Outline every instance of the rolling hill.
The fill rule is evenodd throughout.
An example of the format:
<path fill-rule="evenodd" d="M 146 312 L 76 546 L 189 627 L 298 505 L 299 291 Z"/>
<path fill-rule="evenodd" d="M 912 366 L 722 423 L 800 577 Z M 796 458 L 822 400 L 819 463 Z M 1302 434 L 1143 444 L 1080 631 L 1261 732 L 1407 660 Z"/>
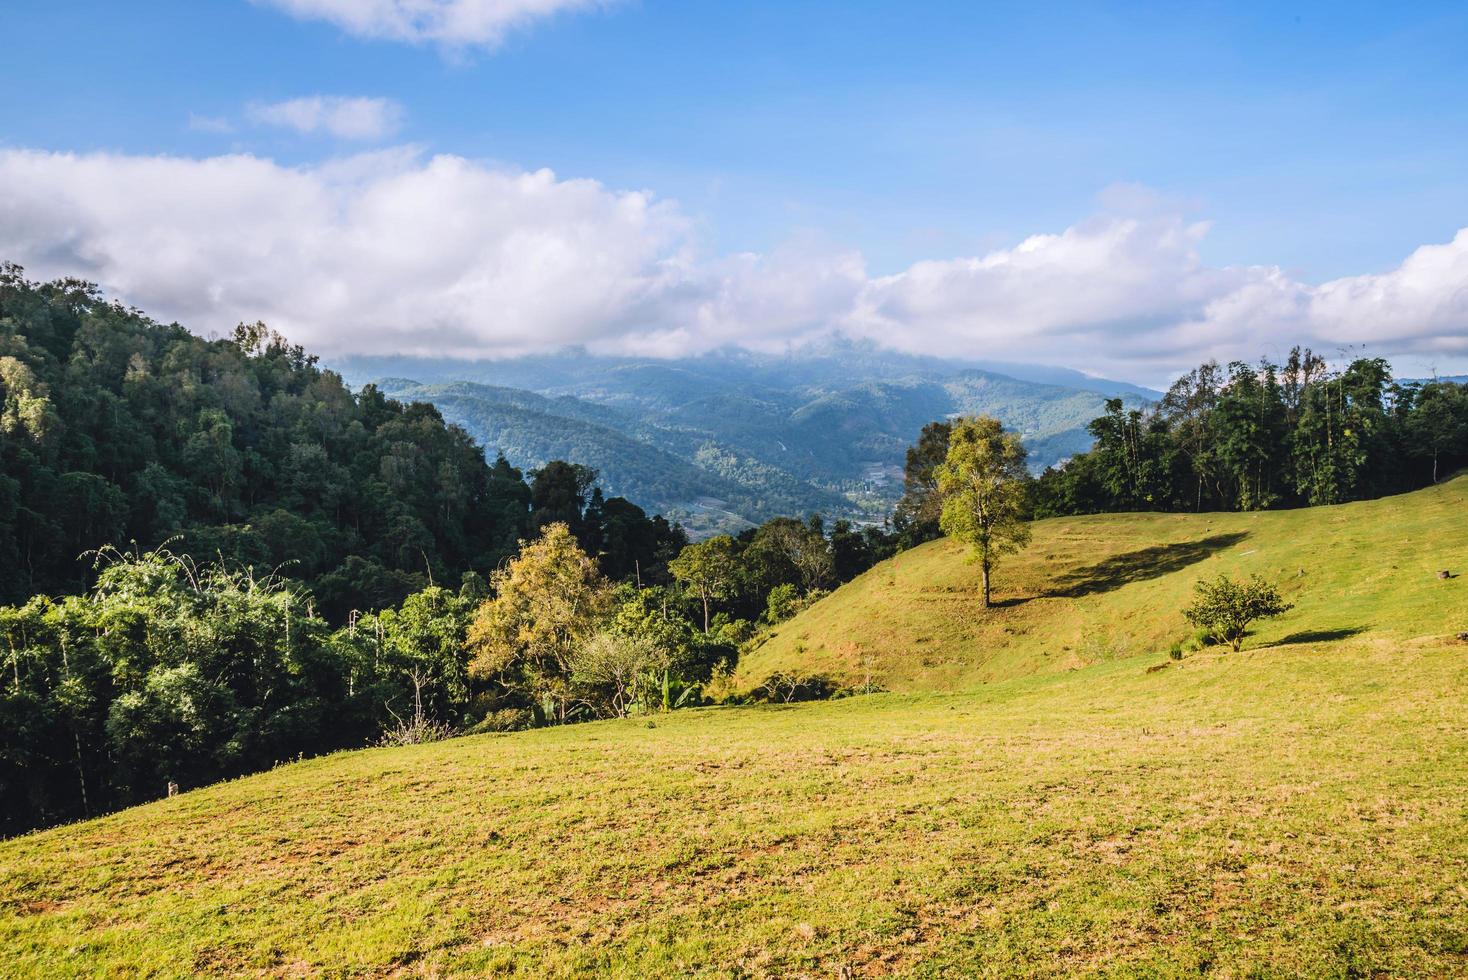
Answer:
<path fill-rule="evenodd" d="M 1468 630 L 1468 600 L 1458 578 L 1439 580 L 1438 570 L 1468 570 L 1468 480 L 1468 475 L 1416 493 L 1331 507 L 1247 513 L 1097 515 L 1035 522 L 1032 545 L 997 572 L 996 607 L 984 613 L 977 599 L 977 572 L 962 545 L 941 538 L 882 563 L 776 629 L 757 650 L 741 659 L 738 681 L 744 688 L 777 669 L 832 674 L 847 683 L 873 683 L 896 691 L 953 690 L 1035 673 L 1069 670 L 1139 654 L 1164 653 L 1173 642 L 1188 642 L 1192 632 L 1181 613 L 1198 578 L 1258 573 L 1276 582 L 1296 609 L 1259 627 L 1259 642 L 1277 644 L 1359 636 L 1396 640 Z"/>
<path fill-rule="evenodd" d="M 1468 624 L 1462 573 L 1468 562 L 1468 478 L 1411 495 L 1327 509 L 1256 515 L 1115 515 L 1041 523 L 1031 550 L 1002 573 L 1002 606 L 984 615 L 971 607 L 972 572 L 955 550 L 938 542 L 879 567 L 789 622 L 749 662 L 748 668 L 852 666 L 845 643 L 859 643 L 892 692 L 803 705 L 720 708 L 312 759 L 95 820 L 0 843 L 0 937 L 10 975 L 327 975 L 906 976 L 996 975 L 1449 976 L 1468 966 L 1468 690 L 1462 682 Z M 1298 608 L 1260 630 L 1241 655 L 1206 649 L 1172 662 L 1160 650 L 1183 633 L 1177 611 L 1194 580 L 1217 571 L 1262 571 L 1285 579 Z"/>
<path fill-rule="evenodd" d="M 778 356 L 731 350 L 675 360 L 598 357 L 580 351 L 499 361 L 462 361 L 397 358 L 353 358 L 334 365 L 355 385 L 372 381 L 393 397 L 430 401 L 493 454 L 502 451 L 515 466 L 532 469 L 554 458 L 573 458 L 598 467 L 606 490 L 683 522 L 697 534 L 734 530 L 782 514 L 821 514 L 875 522 L 888 514 L 901 492 L 901 468 L 906 450 L 926 423 L 959 414 L 991 413 L 1024 436 L 1037 470 L 1090 447 L 1088 426 L 1111 394 L 1139 405 L 1156 392 L 1061 369 L 999 364 L 1025 378 L 1001 373 L 976 363 L 907 356 L 871 345 L 835 342 Z"/>

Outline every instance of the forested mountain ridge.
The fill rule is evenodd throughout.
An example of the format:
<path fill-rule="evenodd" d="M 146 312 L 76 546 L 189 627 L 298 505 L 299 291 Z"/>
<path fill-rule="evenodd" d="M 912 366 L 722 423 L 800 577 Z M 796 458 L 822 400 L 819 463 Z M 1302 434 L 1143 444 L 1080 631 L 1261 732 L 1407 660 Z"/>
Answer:
<path fill-rule="evenodd" d="M 496 361 L 457 361 L 404 358 L 349 358 L 339 363 L 345 378 L 355 383 L 374 382 L 394 396 L 430 400 L 452 421 L 463 426 L 492 453 L 500 450 L 515 466 L 532 467 L 558 455 L 597 465 L 608 489 L 679 520 L 696 533 L 727 531 L 780 514 L 817 512 L 854 519 L 881 520 L 901 495 L 900 470 L 911 436 L 930 421 L 963 414 L 990 413 L 1024 435 L 1036 470 L 1088 449 L 1093 439 L 1086 426 L 1103 411 L 1106 393 L 1118 395 L 1134 408 L 1156 392 L 1058 369 L 1003 365 L 1033 378 L 1025 381 L 969 363 L 905 355 L 866 344 L 838 341 L 779 356 L 729 350 L 675 360 L 601 357 L 577 351 Z M 660 452 L 657 456 L 630 446 L 628 439 Z M 1032 379 L 1064 379 L 1070 386 Z"/>
<path fill-rule="evenodd" d="M 429 401 L 452 423 L 464 428 L 491 452 L 500 453 L 524 469 L 535 469 L 554 459 L 573 459 L 596 470 L 606 493 L 623 496 L 690 524 L 734 529 L 784 514 L 814 511 L 842 513 L 850 503 L 836 493 L 809 486 L 781 470 L 765 467 L 706 441 L 699 434 L 672 429 L 658 430 L 622 416 L 618 410 L 565 396 L 549 398 L 525 391 L 461 382 L 450 385 L 423 386 L 392 379 L 381 382 L 384 391 L 396 398 Z"/>

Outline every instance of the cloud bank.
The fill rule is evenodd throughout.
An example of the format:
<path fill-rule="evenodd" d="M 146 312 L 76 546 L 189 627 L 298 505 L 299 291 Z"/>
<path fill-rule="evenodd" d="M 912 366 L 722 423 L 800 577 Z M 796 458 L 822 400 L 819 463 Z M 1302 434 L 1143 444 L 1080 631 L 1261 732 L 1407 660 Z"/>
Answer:
<path fill-rule="evenodd" d="M 603 352 L 685 355 L 734 343 L 768 351 L 836 332 L 915 352 L 1057 364 L 1155 382 L 1208 356 L 1254 358 L 1300 342 L 1329 351 L 1346 344 L 1369 344 L 1373 353 L 1460 361 L 1468 357 L 1468 228 L 1448 243 L 1422 246 L 1389 271 L 1308 285 L 1271 266 L 1209 267 L 1198 252 L 1208 228 L 1165 206 L 1106 212 L 984 255 L 920 262 L 891 276 L 871 276 L 860 252 L 800 241 L 766 254 L 709 255 L 700 246 L 693 223 L 672 201 L 541 171 L 501 170 L 459 157 L 398 148 L 310 166 L 288 167 L 251 155 L 193 158 L 0 151 L 0 256 L 25 264 L 31 277 L 82 274 L 125 301 L 208 334 L 259 318 L 322 354 L 393 353 L 472 357 L 505 356 L 578 344 Z"/>
<path fill-rule="evenodd" d="M 358 140 L 379 140 L 395 134 L 400 127 L 404 114 L 402 107 L 392 99 L 380 98 L 314 95 L 272 103 L 253 103 L 246 108 L 247 117 L 257 124 L 287 128 L 302 134 L 325 133 L 341 139 Z"/>
<path fill-rule="evenodd" d="M 501 44 L 508 33 L 555 14 L 603 5 L 604 0 L 255 0 L 260 4 L 277 8 L 298 19 L 325 21 L 356 37 L 416 43 L 434 43 L 451 48 L 494 48 Z"/>

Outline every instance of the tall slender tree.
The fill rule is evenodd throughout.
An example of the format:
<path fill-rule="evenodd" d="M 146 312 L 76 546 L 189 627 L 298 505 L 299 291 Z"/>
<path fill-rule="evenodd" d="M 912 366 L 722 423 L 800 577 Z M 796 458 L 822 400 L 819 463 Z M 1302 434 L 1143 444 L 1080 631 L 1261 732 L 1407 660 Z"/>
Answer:
<path fill-rule="evenodd" d="M 735 542 L 726 534 L 686 546 L 669 565 L 669 571 L 690 593 L 701 601 L 703 610 L 703 629 L 706 634 L 710 627 L 710 610 L 712 601 L 727 597 L 733 586 L 738 570 Z"/>
<path fill-rule="evenodd" d="M 1027 454 L 1017 434 L 1005 431 L 999 421 L 987 415 L 962 419 L 953 426 L 946 460 L 937 470 L 938 489 L 942 495 L 941 527 L 948 535 L 971 546 L 974 560 L 982 567 L 982 604 L 987 608 L 991 601 L 991 573 L 1002 557 L 1017 552 L 1029 543 L 1028 507 L 1029 477 L 1025 464 Z"/>

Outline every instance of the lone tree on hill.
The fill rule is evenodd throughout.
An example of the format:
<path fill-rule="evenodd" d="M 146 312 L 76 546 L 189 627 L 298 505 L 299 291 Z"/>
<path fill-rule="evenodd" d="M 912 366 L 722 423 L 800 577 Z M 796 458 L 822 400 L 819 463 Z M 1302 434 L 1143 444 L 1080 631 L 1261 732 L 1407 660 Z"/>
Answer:
<path fill-rule="evenodd" d="M 973 547 L 973 558 L 982 568 L 982 599 L 985 609 L 990 605 L 990 574 L 1001 557 L 1018 551 L 1030 543 L 1030 529 L 1026 520 L 1030 480 L 1025 464 L 1027 454 L 1017 434 L 1005 431 L 999 421 L 986 415 L 955 421 L 951 431 L 946 459 L 936 472 L 938 490 L 942 496 L 940 527 L 946 534 Z"/>
<path fill-rule="evenodd" d="M 1240 650 L 1249 625 L 1256 620 L 1276 616 L 1294 607 L 1286 602 L 1275 587 L 1256 574 L 1247 582 L 1234 582 L 1221 573 L 1216 582 L 1199 581 L 1195 587 L 1196 595 L 1194 603 L 1182 611 L 1189 622 L 1208 631 L 1221 641 L 1229 643 L 1234 653 Z"/>

